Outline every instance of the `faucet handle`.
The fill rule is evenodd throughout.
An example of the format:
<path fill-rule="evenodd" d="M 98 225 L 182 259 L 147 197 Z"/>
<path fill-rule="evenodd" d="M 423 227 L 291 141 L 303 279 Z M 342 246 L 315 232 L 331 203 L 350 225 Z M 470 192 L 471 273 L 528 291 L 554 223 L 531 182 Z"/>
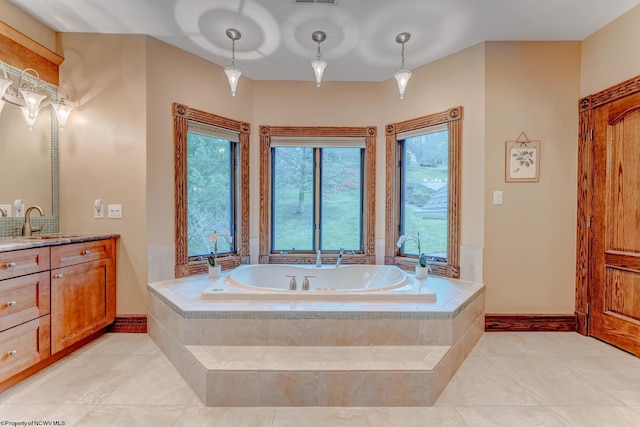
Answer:
<path fill-rule="evenodd" d="M 285 277 L 290 277 L 291 279 L 289 285 L 289 290 L 297 290 L 297 286 L 296 277 L 295 275 L 285 275 Z"/>
<path fill-rule="evenodd" d="M 302 291 L 309 291 L 310 289 L 310 284 L 308 278 L 313 278 L 317 276 L 304 276 L 304 279 L 302 283 Z"/>

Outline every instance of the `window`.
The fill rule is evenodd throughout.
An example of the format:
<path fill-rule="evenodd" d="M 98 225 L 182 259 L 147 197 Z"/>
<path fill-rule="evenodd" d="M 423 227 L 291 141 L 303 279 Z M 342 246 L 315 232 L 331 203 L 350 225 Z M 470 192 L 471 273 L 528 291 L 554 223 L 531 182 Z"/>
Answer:
<path fill-rule="evenodd" d="M 213 232 L 229 231 L 230 235 L 230 244 L 224 239 L 218 239 L 218 260 L 224 269 L 249 262 L 249 232 L 248 228 L 249 212 L 248 164 L 249 158 L 249 124 L 221 117 L 174 103 L 175 179 L 176 221 L 176 260 L 175 277 L 181 277 L 206 272 L 207 263 L 204 257 L 212 252 L 213 248 L 207 237 Z"/>
<path fill-rule="evenodd" d="M 207 237 L 214 231 L 219 233 L 230 232 L 230 240 L 220 239 L 217 245 L 218 255 L 232 253 L 234 248 L 235 200 L 236 155 L 238 139 L 238 135 L 233 133 L 227 135 L 214 127 L 189 120 L 188 124 L 187 143 L 187 207 L 188 259 L 194 259 L 208 255 L 213 249 Z"/>
<path fill-rule="evenodd" d="M 400 210 L 400 234 L 407 236 L 415 233 L 420 239 L 420 254 L 416 243 L 408 242 L 398 249 L 401 255 L 426 255 L 427 259 L 435 261 L 446 262 L 447 258 L 448 183 L 448 131 L 446 126 L 436 126 L 432 128 L 422 129 L 415 135 L 398 135 L 398 167 L 397 174 L 400 178 L 399 206 Z"/>
<path fill-rule="evenodd" d="M 363 202 L 364 138 L 360 147 L 299 145 L 295 143 L 282 146 L 272 143 L 271 153 L 272 165 L 272 251 L 337 251 L 342 248 L 348 251 L 362 252 Z"/>
<path fill-rule="evenodd" d="M 319 249 L 324 253 L 336 253 L 343 247 L 350 255 L 347 262 L 358 263 L 375 263 L 374 239 L 375 183 L 375 127 L 352 128 L 334 127 L 285 127 L 261 126 L 261 159 L 260 262 L 315 262 L 315 251 Z"/>
<path fill-rule="evenodd" d="M 462 107 L 456 107 L 444 112 L 399 123 L 387 125 L 387 204 L 387 219 L 385 250 L 385 262 L 409 269 L 416 263 L 419 256 L 417 244 L 412 240 L 397 248 L 396 243 L 400 235 L 420 237 L 420 252 L 425 254 L 434 274 L 459 278 L 459 218 L 460 178 L 459 174 Z"/>

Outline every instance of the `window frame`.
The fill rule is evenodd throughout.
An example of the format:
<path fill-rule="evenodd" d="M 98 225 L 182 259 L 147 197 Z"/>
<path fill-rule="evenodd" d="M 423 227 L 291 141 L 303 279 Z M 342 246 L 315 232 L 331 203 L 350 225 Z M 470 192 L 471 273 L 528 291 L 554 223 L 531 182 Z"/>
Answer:
<path fill-rule="evenodd" d="M 462 128 L 463 108 L 459 106 L 445 111 L 401 122 L 386 125 L 386 216 L 385 239 L 385 264 L 396 265 L 408 271 L 412 270 L 417 263 L 419 257 L 413 256 L 400 255 L 396 243 L 400 235 L 400 211 L 401 207 L 400 180 L 398 169 L 399 153 L 400 145 L 397 138 L 397 134 L 424 129 L 427 134 L 429 128 L 447 124 L 449 149 L 448 182 L 448 223 L 447 262 L 435 262 L 430 265 L 432 274 L 454 278 L 460 278 L 459 246 L 460 232 L 460 212 L 461 160 Z"/>
<path fill-rule="evenodd" d="M 365 139 L 363 194 L 362 208 L 363 220 L 363 251 L 355 254 L 343 257 L 342 262 L 356 264 L 375 264 L 375 143 L 378 129 L 374 126 L 362 127 L 292 127 L 261 125 L 259 129 L 260 141 L 260 218 L 259 263 L 263 264 L 276 263 L 311 263 L 315 262 L 316 253 L 275 253 L 271 251 L 272 209 L 271 201 L 272 189 L 272 172 L 271 137 L 297 137 L 303 140 L 329 138 L 343 138 L 360 137 Z M 338 251 L 333 252 L 322 252 L 330 256 L 323 255 L 323 262 L 333 262 L 337 257 Z"/>
<path fill-rule="evenodd" d="M 223 269 L 232 268 L 240 264 L 249 264 L 249 154 L 250 124 L 219 116 L 177 103 L 173 103 L 172 107 L 174 120 L 175 176 L 174 174 L 175 192 L 175 244 L 176 248 L 175 261 L 175 277 L 177 278 L 206 273 L 208 266 L 206 259 L 188 259 L 188 236 L 187 163 L 187 147 L 188 121 L 194 121 L 236 132 L 240 135 L 237 150 L 239 158 L 234 197 L 235 203 L 234 215 L 236 219 L 234 230 L 235 251 L 230 254 L 217 257 Z"/>

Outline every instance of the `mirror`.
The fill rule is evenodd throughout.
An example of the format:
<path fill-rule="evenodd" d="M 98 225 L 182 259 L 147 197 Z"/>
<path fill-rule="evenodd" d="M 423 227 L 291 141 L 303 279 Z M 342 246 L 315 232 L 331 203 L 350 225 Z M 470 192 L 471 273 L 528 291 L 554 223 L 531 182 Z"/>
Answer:
<path fill-rule="evenodd" d="M 44 209 L 46 218 L 58 218 L 58 178 L 57 124 L 54 118 L 53 108 L 48 105 L 52 95 L 55 96 L 55 86 L 42 82 L 39 91 L 48 95 L 38 115 L 32 130 L 30 130 L 19 106 L 6 102 L 0 114 L 0 206 L 10 205 L 10 216 L 15 217 L 16 211 L 13 205 L 16 199 L 21 199 L 25 207 L 37 205 Z M 7 71 L 15 86 L 21 70 L 6 65 Z M 0 223 L 8 219 L 0 216 Z"/>

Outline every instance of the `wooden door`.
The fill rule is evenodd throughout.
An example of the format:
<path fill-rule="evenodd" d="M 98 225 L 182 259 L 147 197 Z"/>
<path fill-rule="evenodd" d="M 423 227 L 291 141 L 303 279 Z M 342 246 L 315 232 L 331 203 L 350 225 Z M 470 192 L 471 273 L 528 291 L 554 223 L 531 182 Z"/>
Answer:
<path fill-rule="evenodd" d="M 591 235 L 592 239 L 592 262 L 590 276 L 591 291 L 589 321 L 589 334 L 640 356 L 640 94 L 634 94 L 593 109 L 594 132 L 593 141 L 593 178 Z"/>

